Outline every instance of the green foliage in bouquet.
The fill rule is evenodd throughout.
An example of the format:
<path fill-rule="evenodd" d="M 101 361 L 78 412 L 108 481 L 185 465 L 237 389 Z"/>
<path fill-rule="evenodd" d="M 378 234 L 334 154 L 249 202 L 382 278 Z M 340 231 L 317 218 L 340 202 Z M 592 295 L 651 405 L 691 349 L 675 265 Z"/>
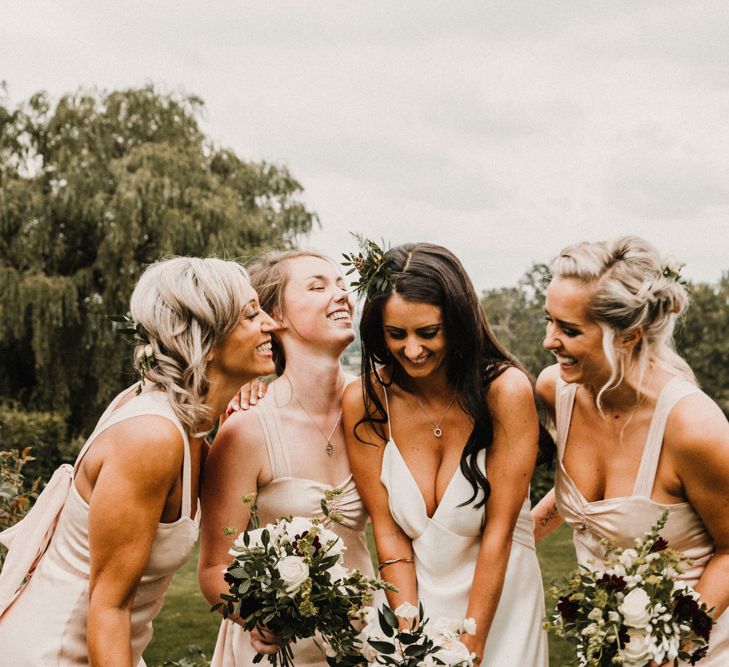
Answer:
<path fill-rule="evenodd" d="M 668 519 L 667 509 L 643 538 L 636 539 L 634 548 L 621 549 L 606 542 L 606 555 L 600 569 L 594 570 L 581 566 L 563 580 L 556 580 L 548 593 L 556 601 L 555 614 L 544 622 L 547 628 L 576 645 L 576 659 L 573 664 L 583 667 L 605 667 L 619 665 L 626 667 L 642 667 L 652 660 L 659 664 L 679 659 L 695 665 L 706 655 L 712 623 L 711 612 L 692 588 L 677 580 L 687 563 L 680 554 L 670 549 L 660 534 Z"/>
<path fill-rule="evenodd" d="M 348 570 L 341 564 L 344 547 L 341 538 L 316 518 L 282 517 L 274 523 L 242 532 L 236 539 L 230 551 L 234 559 L 224 575 L 230 589 L 219 597 L 224 601 L 213 606 L 212 610 L 221 609 L 225 618 L 234 614 L 241 618 L 243 627 L 249 631 L 261 625 L 277 636 L 280 646 L 278 653 L 267 657 L 272 664 L 286 666 L 294 664 L 292 646 L 298 639 L 313 637 L 317 632 L 327 637 L 336 637 L 344 633 L 366 605 L 371 604 L 373 590 L 392 588 L 389 584 L 366 576 L 357 570 Z M 253 661 L 259 663 L 263 657 L 259 653 Z M 254 509 L 254 525 L 258 524 Z"/>

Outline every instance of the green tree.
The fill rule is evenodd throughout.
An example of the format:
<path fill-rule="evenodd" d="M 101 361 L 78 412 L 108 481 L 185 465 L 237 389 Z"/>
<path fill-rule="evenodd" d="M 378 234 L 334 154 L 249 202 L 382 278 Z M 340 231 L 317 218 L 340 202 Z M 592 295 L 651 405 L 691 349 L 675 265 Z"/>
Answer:
<path fill-rule="evenodd" d="M 518 282 L 517 286 L 494 289 L 483 292 L 481 299 L 481 304 L 494 333 L 501 343 L 536 377 L 541 370 L 553 362 L 553 357 L 542 348 L 545 329 L 544 312 L 543 308 L 546 289 L 550 279 L 548 265 L 535 263 Z"/>
<path fill-rule="evenodd" d="M 685 319 L 677 331 L 676 338 L 677 351 L 684 357 L 692 368 L 702 389 L 720 405 L 727 416 L 729 416 L 729 271 L 716 284 L 698 283 L 688 285 L 690 304 Z"/>
<path fill-rule="evenodd" d="M 213 145 L 201 132 L 198 122 L 204 104 L 191 95 L 161 93 L 149 87 L 112 92 L 82 91 L 54 102 L 43 92 L 14 107 L 0 98 L 0 396 L 16 400 L 26 409 L 57 412 L 68 421 L 70 437 L 87 432 L 110 397 L 130 380 L 129 350 L 113 332 L 107 316 L 126 312 L 132 288 L 144 266 L 168 254 L 216 255 L 245 260 L 261 250 L 291 247 L 316 224 L 316 217 L 299 200 L 302 189 L 286 168 L 241 160 L 233 151 Z"/>

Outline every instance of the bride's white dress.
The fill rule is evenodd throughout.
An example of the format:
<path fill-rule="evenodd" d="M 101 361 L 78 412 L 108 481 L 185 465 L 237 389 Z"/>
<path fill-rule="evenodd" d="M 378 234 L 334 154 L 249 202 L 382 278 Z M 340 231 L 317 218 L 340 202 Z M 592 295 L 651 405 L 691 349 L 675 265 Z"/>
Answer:
<path fill-rule="evenodd" d="M 428 516 L 422 495 L 390 432 L 383 456 L 381 481 L 388 491 L 390 514 L 412 541 L 419 597 L 427 617 L 433 620 L 441 616 L 457 619 L 465 618 L 482 535 L 486 508 L 473 506 L 484 496 L 481 490 L 474 502 L 464 506 L 458 506 L 472 495 L 472 487 L 458 467 L 449 483 L 433 516 Z M 542 582 L 535 547 L 529 499 L 525 499 L 517 521 L 500 601 L 488 635 L 482 662 L 489 667 L 546 667 L 548 663 L 547 639 L 542 624 L 545 612 Z M 485 451 L 478 454 L 479 465 L 485 473 Z"/>

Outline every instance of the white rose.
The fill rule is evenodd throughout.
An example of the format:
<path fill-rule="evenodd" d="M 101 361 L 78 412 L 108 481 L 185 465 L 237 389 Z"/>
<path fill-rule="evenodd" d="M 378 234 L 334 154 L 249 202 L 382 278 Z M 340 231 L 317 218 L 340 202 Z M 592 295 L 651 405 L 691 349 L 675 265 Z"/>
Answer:
<path fill-rule="evenodd" d="M 634 628 L 644 628 L 648 623 L 651 617 L 649 607 L 650 599 L 647 593 L 641 588 L 635 588 L 626 595 L 618 609 L 622 615 L 626 626 Z"/>
<path fill-rule="evenodd" d="M 428 623 L 428 635 L 436 637 L 456 637 L 463 631 L 463 624 L 459 620 L 443 616 L 442 616 Z"/>
<path fill-rule="evenodd" d="M 650 636 L 642 630 L 632 628 L 628 630 L 629 640 L 622 650 L 622 654 L 625 660 L 624 667 L 642 667 L 651 659 L 650 650 Z"/>
<path fill-rule="evenodd" d="M 401 618 L 409 620 L 417 617 L 419 612 L 417 607 L 408 602 L 404 602 L 406 603 L 401 604 L 398 608 L 394 610 L 394 613 Z"/>
<path fill-rule="evenodd" d="M 477 626 L 476 621 L 472 618 L 465 618 L 463 626 L 464 630 L 467 634 L 472 636 L 476 634 Z"/>
<path fill-rule="evenodd" d="M 285 590 L 289 593 L 293 593 L 297 591 L 303 583 L 309 576 L 309 567 L 301 557 L 292 555 L 281 559 L 278 563 L 276 567 L 282 579 L 286 585 Z"/>
<path fill-rule="evenodd" d="M 285 533 L 292 541 L 296 535 L 302 535 L 314 528 L 314 525 L 310 519 L 297 516 L 293 516 L 290 521 L 281 521 L 279 525 Z"/>
<path fill-rule="evenodd" d="M 240 554 L 244 550 L 263 546 L 261 538 L 264 528 L 258 528 L 240 533 L 233 543 L 233 548 L 229 549 L 229 554 L 234 557 Z M 249 539 L 249 544 L 246 548 L 244 541 L 244 537 L 247 532 Z"/>
<path fill-rule="evenodd" d="M 465 662 L 470 664 L 471 655 L 467 647 L 457 639 L 446 638 L 440 644 L 441 648 L 435 653 L 435 657 L 445 663 L 445 665 L 458 665 Z"/>

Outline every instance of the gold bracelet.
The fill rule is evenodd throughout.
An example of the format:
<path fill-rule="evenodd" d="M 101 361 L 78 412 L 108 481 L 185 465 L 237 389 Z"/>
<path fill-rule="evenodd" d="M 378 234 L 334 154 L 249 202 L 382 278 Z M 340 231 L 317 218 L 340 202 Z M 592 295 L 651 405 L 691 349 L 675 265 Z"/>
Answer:
<path fill-rule="evenodd" d="M 380 571 L 385 567 L 400 562 L 409 563 L 413 563 L 414 560 L 413 557 L 404 557 L 402 558 L 398 558 L 386 560 L 382 562 L 378 565 L 378 571 Z"/>

